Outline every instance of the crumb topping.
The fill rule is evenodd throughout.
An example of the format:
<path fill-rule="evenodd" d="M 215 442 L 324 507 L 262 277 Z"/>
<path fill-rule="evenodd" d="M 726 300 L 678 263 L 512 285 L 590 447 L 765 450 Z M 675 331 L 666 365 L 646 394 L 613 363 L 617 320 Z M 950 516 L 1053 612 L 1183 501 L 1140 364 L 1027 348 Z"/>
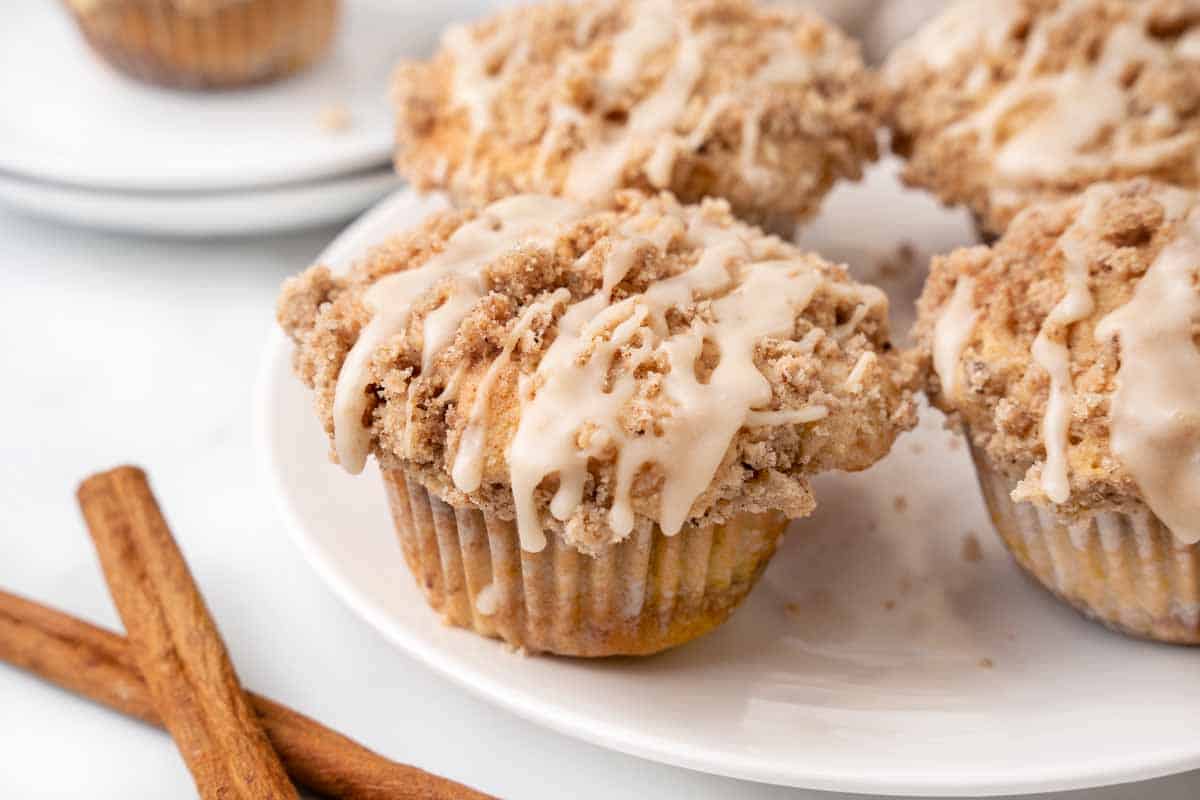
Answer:
<path fill-rule="evenodd" d="M 738 214 L 759 221 L 799 217 L 812 211 L 836 178 L 860 178 L 862 164 L 876 156 L 873 84 L 853 42 L 808 12 L 763 8 L 746 0 L 608 0 L 584 4 L 553 2 L 507 10 L 476 25 L 449 28 L 437 55 L 430 62 L 402 64 L 395 76 L 394 95 L 398 118 L 396 166 L 421 189 L 448 189 L 458 198 L 477 205 L 521 192 L 556 194 L 587 200 L 619 188 L 668 189 L 688 203 L 709 196 L 726 198 Z"/>
<path fill-rule="evenodd" d="M 934 365 L 927 390 L 937 407 L 960 416 L 991 461 L 1019 483 L 1013 498 L 1050 505 L 1067 518 L 1089 512 L 1147 506 L 1184 542 L 1200 541 L 1200 296 L 1200 194 L 1141 179 L 1117 184 L 1097 184 L 1075 199 L 1040 203 L 1019 214 L 995 246 L 968 248 L 935 260 L 919 306 L 919 353 Z"/>
<path fill-rule="evenodd" d="M 371 451 L 384 468 L 403 468 L 452 505 L 480 507 L 517 522 L 525 549 L 538 550 L 548 528 L 582 550 L 592 552 L 651 523 L 672 534 L 688 522 L 721 523 L 744 511 L 806 516 L 815 506 L 807 476 L 830 469 L 863 470 L 884 455 L 897 435 L 916 423 L 911 393 L 915 370 L 891 351 L 886 298 L 879 290 L 851 281 L 846 270 L 735 220 L 725 201 L 686 206 L 669 196 L 622 192 L 599 210 L 548 197 L 516 196 L 479 209 L 443 213 L 383 244 L 341 276 L 317 264 L 285 285 L 279 304 L 279 321 L 294 341 L 296 373 L 312 388 L 337 460 L 355 470 Z"/>
<path fill-rule="evenodd" d="M 349 108 L 346 104 L 338 102 L 330 104 L 322 108 L 318 116 L 318 123 L 322 130 L 331 134 L 340 134 L 349 131 L 353 126 L 353 117 Z"/>
<path fill-rule="evenodd" d="M 1169 0 L 959 0 L 890 57 L 884 71 L 885 116 L 893 129 L 893 148 L 909 159 L 904 175 L 908 183 L 933 190 L 943 201 L 968 205 L 988 232 L 1000 234 L 1019 210 L 1035 201 L 1066 197 L 1095 182 L 1147 176 L 1189 188 L 1200 188 L 1200 17 L 1195 3 Z"/>

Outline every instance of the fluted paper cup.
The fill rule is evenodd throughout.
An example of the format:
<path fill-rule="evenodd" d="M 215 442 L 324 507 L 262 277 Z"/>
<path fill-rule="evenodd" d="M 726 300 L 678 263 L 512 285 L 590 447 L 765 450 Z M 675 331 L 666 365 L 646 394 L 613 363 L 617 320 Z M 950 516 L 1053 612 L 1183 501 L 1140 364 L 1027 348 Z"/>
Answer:
<path fill-rule="evenodd" d="M 666 536 L 657 528 L 640 530 L 596 557 L 581 553 L 551 533 L 542 552 L 521 551 L 515 523 L 473 508 L 451 508 L 401 469 L 383 471 L 392 514 L 407 563 L 429 603 L 450 624 L 470 629 L 527 651 L 589 657 L 650 654 L 682 644 L 707 633 L 725 621 L 758 580 L 788 522 L 779 514 L 744 514 L 729 524 L 703 527 L 687 526 L 676 536 Z"/>
<path fill-rule="evenodd" d="M 1200 545 L 1183 545 L 1159 519 L 1146 509 L 1125 513 L 1106 510 L 1067 524 L 1048 510 L 1027 502 L 1015 503 L 1010 497 L 1016 483 L 996 469 L 983 451 L 971 445 L 978 477 L 994 526 L 1019 565 L 1046 588 L 1088 616 L 1122 632 L 1139 637 L 1180 644 L 1200 644 Z"/>
<path fill-rule="evenodd" d="M 185 0 L 67 0 L 77 22 L 92 48 L 114 67 L 140 80 L 171 87 L 198 89 L 219 89 L 262 83 L 291 74 L 314 62 L 327 50 L 336 27 L 338 0 L 228 0 L 203 7 Z"/>

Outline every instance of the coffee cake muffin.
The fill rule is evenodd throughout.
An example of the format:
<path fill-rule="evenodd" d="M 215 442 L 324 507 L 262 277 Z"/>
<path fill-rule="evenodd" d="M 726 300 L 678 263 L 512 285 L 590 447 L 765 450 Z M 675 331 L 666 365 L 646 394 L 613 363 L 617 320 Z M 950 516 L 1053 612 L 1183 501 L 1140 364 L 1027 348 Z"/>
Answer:
<path fill-rule="evenodd" d="M 315 391 L 316 409 L 331 439 L 333 458 L 355 473 L 373 453 L 382 471 L 406 559 L 429 601 L 447 621 L 534 651 L 587 656 L 652 653 L 692 639 L 720 624 L 754 585 L 789 520 L 809 515 L 814 506 L 809 476 L 827 470 L 863 470 L 885 454 L 898 434 L 914 425 L 913 371 L 891 350 L 884 293 L 849 279 L 846 270 L 735 220 L 724 200 L 684 206 L 668 193 L 652 196 L 625 190 L 600 207 L 547 196 L 517 195 L 480 209 L 437 213 L 411 232 L 399 233 L 340 276 L 318 264 L 284 285 L 278 320 L 295 343 L 295 372 Z"/>
<path fill-rule="evenodd" d="M 140 80 L 169 87 L 195 89 L 225 89 L 261 83 L 285 77 L 313 63 L 328 50 L 336 25 L 339 0 L 93 0 L 65 0 L 87 41 L 98 54 L 119 70 Z"/>
<path fill-rule="evenodd" d="M 993 248 L 975 247 L 936 260 L 918 307 L 921 351 L 934 367 L 927 392 L 938 407 L 961 420 L 969 432 L 981 485 L 996 527 L 1019 563 L 1047 587 L 1086 613 L 1127 632 L 1164 641 L 1200 644 L 1200 263 L 1200 194 L 1143 179 L 1115 184 L 1097 183 L 1079 197 L 1036 204 L 1019 214 Z"/>
<path fill-rule="evenodd" d="M 1001 234 L 1017 212 L 1034 201 L 1069 197 L 1094 182 L 1150 177 L 1188 188 L 1200 188 L 1200 14 L 1195 3 L 1172 0 L 970 0 L 954 4 L 889 59 L 884 72 L 885 115 L 894 133 L 893 148 L 909 160 L 903 176 L 909 184 L 930 189 L 947 203 L 964 204 L 975 214 L 985 236 Z"/>
<path fill-rule="evenodd" d="M 837 178 L 860 178 L 863 164 L 876 156 L 876 117 L 870 104 L 875 90 L 854 43 L 809 11 L 761 7 L 748 0 L 615 0 L 591 4 L 556 2 L 508 10 L 479 24 L 449 29 L 431 62 L 402 64 L 396 73 L 394 95 L 398 119 L 396 165 L 419 189 L 447 189 L 458 202 L 480 204 L 520 192 L 556 194 L 587 202 L 618 189 L 669 190 L 685 202 L 720 196 L 742 217 L 786 225 L 811 212 Z"/>

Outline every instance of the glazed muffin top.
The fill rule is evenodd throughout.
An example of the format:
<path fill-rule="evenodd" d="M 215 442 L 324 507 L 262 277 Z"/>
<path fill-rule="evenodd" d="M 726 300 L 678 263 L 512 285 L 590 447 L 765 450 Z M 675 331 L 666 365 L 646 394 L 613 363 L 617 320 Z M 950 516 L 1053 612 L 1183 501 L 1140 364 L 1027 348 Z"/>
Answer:
<path fill-rule="evenodd" d="M 934 367 L 928 391 L 936 406 L 961 416 L 991 461 L 1019 481 L 1013 498 L 1049 505 L 1066 518 L 1094 511 L 1150 508 L 1183 542 L 1200 542 L 1200 194 L 1142 179 L 1116 184 L 1096 184 L 1077 198 L 1036 204 L 1018 215 L 995 246 L 964 249 L 936 260 L 919 305 L 920 350 Z"/>
<path fill-rule="evenodd" d="M 586 201 L 619 188 L 668 189 L 688 203 L 709 196 L 727 198 L 737 214 L 754 220 L 793 219 L 810 212 L 836 178 L 860 178 L 862 162 L 875 158 L 877 120 L 873 111 L 874 83 L 860 60 L 857 45 L 815 15 L 797 10 L 761 7 L 748 0 L 612 0 L 594 3 L 555 2 L 510 9 L 478 24 L 449 28 L 440 50 L 430 62 L 401 64 L 393 85 L 398 117 L 396 164 L 421 189 L 449 189 L 457 198 L 477 205 L 519 192 L 558 194 Z"/>
<path fill-rule="evenodd" d="M 1192 0 L 967 0 L 953 5 L 889 58 L 884 73 L 885 115 L 894 132 L 894 148 L 909 159 L 904 176 L 909 183 L 931 189 L 945 202 L 967 204 L 988 232 L 1000 233 L 1020 209 L 1038 200 L 1069 196 L 1094 182 L 1150 177 L 1190 188 L 1200 188 L 1200 4 Z"/>
<path fill-rule="evenodd" d="M 887 453 L 896 435 L 914 425 L 913 370 L 894 353 L 888 339 L 887 299 L 878 289 L 853 282 L 845 270 L 736 220 L 724 200 L 684 206 L 667 193 L 653 197 L 626 190 L 600 209 L 546 196 L 514 195 L 484 209 L 436 213 L 415 230 L 397 235 L 340 276 L 319 264 L 286 283 L 278 306 L 279 321 L 296 344 L 295 371 L 316 392 L 316 407 L 342 466 L 357 472 L 372 452 L 384 468 L 403 468 L 451 505 L 471 505 L 516 521 L 524 548 L 540 550 L 548 527 L 589 553 L 628 535 L 635 526 L 656 523 L 669 535 L 688 522 L 721 523 L 739 512 L 778 510 L 795 517 L 807 515 L 814 503 L 806 476 L 828 469 L 862 470 Z"/>

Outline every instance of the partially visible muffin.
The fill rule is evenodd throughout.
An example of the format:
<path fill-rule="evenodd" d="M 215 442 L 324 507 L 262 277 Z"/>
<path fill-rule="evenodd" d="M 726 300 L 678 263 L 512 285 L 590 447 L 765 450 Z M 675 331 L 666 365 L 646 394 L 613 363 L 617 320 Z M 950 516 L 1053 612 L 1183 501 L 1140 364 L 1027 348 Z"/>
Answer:
<path fill-rule="evenodd" d="M 790 222 L 811 213 L 836 179 L 860 177 L 863 164 L 875 158 L 877 119 L 872 107 L 874 85 L 854 43 L 811 12 L 759 6 L 749 0 L 610 0 L 585 4 L 557 2 L 511 9 L 478 24 L 449 29 L 438 52 L 430 62 L 402 64 L 395 77 L 398 170 L 421 189 L 448 189 L 459 202 L 479 204 L 520 192 L 555 194 L 587 201 L 621 188 L 670 190 L 686 203 L 713 196 L 728 200 L 736 213 L 753 221 Z"/>
<path fill-rule="evenodd" d="M 353 472 L 373 453 L 382 468 L 407 560 L 431 603 L 448 621 L 532 650 L 581 655 L 654 652 L 698 636 L 724 620 L 761 574 L 788 519 L 807 516 L 815 505 L 808 477 L 820 471 L 864 469 L 886 454 L 896 436 L 915 423 L 912 368 L 895 354 L 889 341 L 886 296 L 851 280 L 845 270 L 735 220 L 725 201 L 684 206 L 671 196 L 622 192 L 601 208 L 545 196 L 513 196 L 485 208 L 438 214 L 380 247 L 342 276 L 317 265 L 284 286 L 279 321 L 296 344 L 296 373 L 315 390 L 317 408 L 338 460 Z"/>
<path fill-rule="evenodd" d="M 976 216 L 985 235 L 1001 234 L 1016 213 L 1034 201 L 1071 196 L 1093 182 L 1150 177 L 1190 188 L 1200 187 L 1200 17 L 1195 3 L 1172 0 L 966 0 L 953 5 L 889 58 L 884 73 L 885 114 L 893 131 L 893 148 L 908 159 L 903 176 L 908 184 L 929 189 L 947 203 L 966 205 Z"/>
<path fill-rule="evenodd" d="M 194 89 L 227 89 L 277 80 L 311 65 L 328 50 L 336 27 L 338 0 L 97 0 L 65 0 L 88 42 L 97 53 L 116 68 L 137 79 L 168 87 Z"/>
<path fill-rule="evenodd" d="M 969 432 L 982 486 L 998 530 L 1020 563 L 1047 586 L 1088 613 L 1124 630 L 1165 641 L 1200 642 L 1200 194 L 1141 179 L 1117 184 L 1098 183 L 1076 198 L 1037 204 L 1020 213 L 995 246 L 966 249 L 936 260 L 919 305 L 920 352 L 934 367 L 927 392 L 938 407 L 962 420 Z"/>

